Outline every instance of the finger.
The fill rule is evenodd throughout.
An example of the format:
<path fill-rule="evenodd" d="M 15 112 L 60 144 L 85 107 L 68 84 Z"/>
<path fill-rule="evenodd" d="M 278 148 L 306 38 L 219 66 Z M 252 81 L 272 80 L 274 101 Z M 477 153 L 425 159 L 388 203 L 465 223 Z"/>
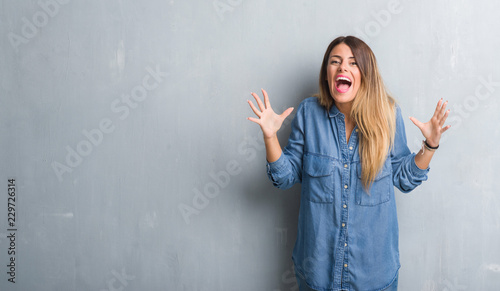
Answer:
<path fill-rule="evenodd" d="M 248 117 L 247 120 L 249 120 L 260 125 L 260 119 L 257 119 L 252 117 Z"/>
<path fill-rule="evenodd" d="M 439 116 L 437 116 L 441 119 L 444 115 L 446 110 L 446 107 L 448 103 L 448 101 L 447 101 L 445 102 L 444 102 L 440 110 Z"/>
<path fill-rule="evenodd" d="M 439 123 L 441 127 L 443 126 L 450 112 L 450 109 L 448 109 L 445 113 L 440 121 L 440 123 Z"/>
<path fill-rule="evenodd" d="M 258 111 L 254 105 L 252 101 L 248 100 L 247 101 L 249 104 L 254 113 L 260 118 L 261 116 L 261 112 Z"/>
<path fill-rule="evenodd" d="M 451 125 L 449 125 L 441 129 L 441 134 L 445 132 L 450 128 L 451 128 Z"/>
<path fill-rule="evenodd" d="M 271 108 L 270 102 L 268 96 L 267 92 L 263 89 L 261 89 L 264 97 L 264 103 L 266 108 Z"/>
<path fill-rule="evenodd" d="M 434 110 L 434 114 L 435 116 L 437 111 L 438 113 L 440 108 L 441 110 L 441 105 L 443 102 L 443 98 L 441 98 L 440 100 L 439 98 L 438 104 L 436 106 L 436 110 Z"/>
<path fill-rule="evenodd" d="M 252 93 L 252 95 L 255 99 L 261 111 L 264 111 L 265 109 L 265 108 L 261 100 L 257 94 L 252 92 L 251 95 Z"/>
<path fill-rule="evenodd" d="M 291 107 L 289 108 L 283 112 L 280 116 L 282 119 L 283 120 L 285 120 L 291 113 L 294 109 L 295 108 Z"/>
<path fill-rule="evenodd" d="M 440 111 L 443 99 L 442 97 L 438 102 L 434 113 L 433 117 L 438 117 L 438 112 Z"/>
<path fill-rule="evenodd" d="M 413 117 L 410 117 L 410 119 L 418 128 L 422 130 L 423 126 L 425 125 L 417 119 Z"/>

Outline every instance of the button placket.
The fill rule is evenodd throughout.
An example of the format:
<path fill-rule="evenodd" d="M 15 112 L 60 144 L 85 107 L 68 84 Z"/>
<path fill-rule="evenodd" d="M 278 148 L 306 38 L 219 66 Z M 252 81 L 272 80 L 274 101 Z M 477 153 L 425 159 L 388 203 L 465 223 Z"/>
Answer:
<path fill-rule="evenodd" d="M 349 193 L 351 178 L 350 164 L 355 154 L 354 152 L 354 148 L 357 142 L 357 132 L 360 131 L 356 128 L 354 133 L 352 134 L 348 146 L 343 148 L 346 149 L 345 154 L 346 159 L 342 162 L 344 162 L 344 171 L 342 171 L 342 175 L 343 187 L 342 196 L 343 200 L 342 201 L 341 216 L 342 220 L 341 239 L 341 244 L 343 243 L 344 247 L 338 247 L 341 249 L 342 256 L 341 258 L 339 254 L 339 259 L 342 258 L 342 261 L 337 265 L 341 274 L 339 274 L 341 283 L 340 282 L 340 286 L 345 287 L 349 285 L 348 266 L 349 268 L 348 259 L 347 244 L 348 218 L 348 214 Z"/>
<path fill-rule="evenodd" d="M 345 125 L 343 117 L 336 120 L 338 129 L 340 130 L 341 154 L 342 159 L 340 164 L 341 180 L 343 190 L 340 191 L 341 195 L 340 214 L 340 230 L 339 243 L 337 247 L 337 251 L 334 254 L 336 258 L 336 262 L 334 268 L 334 288 L 340 288 L 349 282 L 348 273 L 348 263 L 347 240 L 348 233 L 349 199 L 351 180 L 350 181 L 351 173 L 351 164 L 354 154 L 354 148 L 356 144 L 356 133 L 352 133 L 349 144 L 345 138 Z"/>

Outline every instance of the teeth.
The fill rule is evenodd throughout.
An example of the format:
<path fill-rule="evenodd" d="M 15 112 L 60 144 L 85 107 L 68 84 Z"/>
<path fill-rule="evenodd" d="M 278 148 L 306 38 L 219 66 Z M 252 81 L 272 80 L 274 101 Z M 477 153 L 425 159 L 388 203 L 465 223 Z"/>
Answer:
<path fill-rule="evenodd" d="M 338 77 L 336 80 L 336 81 L 343 80 L 350 82 L 351 82 L 351 80 L 345 77 Z"/>

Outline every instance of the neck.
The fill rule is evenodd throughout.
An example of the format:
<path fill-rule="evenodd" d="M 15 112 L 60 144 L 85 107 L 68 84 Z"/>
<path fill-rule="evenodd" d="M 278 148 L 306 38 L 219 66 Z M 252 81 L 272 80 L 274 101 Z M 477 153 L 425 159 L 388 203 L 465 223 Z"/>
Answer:
<path fill-rule="evenodd" d="M 345 115 L 346 120 L 348 120 L 350 119 L 350 115 L 352 106 L 352 102 L 339 104 L 340 103 L 335 102 L 335 105 L 340 112 Z"/>

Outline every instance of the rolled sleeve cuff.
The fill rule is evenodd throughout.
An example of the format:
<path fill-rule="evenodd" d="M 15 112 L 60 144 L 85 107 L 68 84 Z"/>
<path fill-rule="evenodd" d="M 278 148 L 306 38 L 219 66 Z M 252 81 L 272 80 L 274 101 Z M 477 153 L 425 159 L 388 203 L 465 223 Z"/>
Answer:
<path fill-rule="evenodd" d="M 267 171 L 269 175 L 280 173 L 284 170 L 286 169 L 286 158 L 283 151 L 277 161 L 271 162 L 267 162 Z"/>
<path fill-rule="evenodd" d="M 429 165 L 426 169 L 421 169 L 416 165 L 415 158 L 416 154 L 411 154 L 413 155 L 411 159 L 412 160 L 411 167 L 411 172 L 414 177 L 426 177 L 430 169 Z"/>

